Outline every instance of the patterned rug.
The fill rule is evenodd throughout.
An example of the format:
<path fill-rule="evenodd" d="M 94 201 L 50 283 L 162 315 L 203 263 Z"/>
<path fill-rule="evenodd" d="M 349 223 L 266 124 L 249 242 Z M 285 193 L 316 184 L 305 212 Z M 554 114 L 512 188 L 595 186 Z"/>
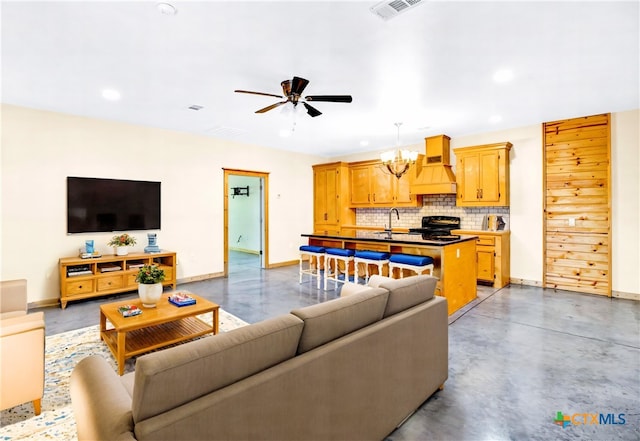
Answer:
<path fill-rule="evenodd" d="M 117 365 L 108 347 L 99 339 L 99 326 L 95 325 L 46 337 L 45 356 L 45 389 L 42 401 L 42 411 L 39 416 L 35 416 L 32 403 L 28 403 L 0 412 L 0 440 L 77 440 L 76 431 L 69 392 L 69 380 L 71 372 L 76 364 L 85 357 L 94 354 L 102 355 L 117 372 Z M 220 309 L 219 314 L 219 330 L 225 332 L 246 325 L 244 321 Z M 125 372 L 133 372 L 135 363 L 135 357 L 127 360 Z M 198 317 L 205 322 L 211 324 L 211 313 Z"/>

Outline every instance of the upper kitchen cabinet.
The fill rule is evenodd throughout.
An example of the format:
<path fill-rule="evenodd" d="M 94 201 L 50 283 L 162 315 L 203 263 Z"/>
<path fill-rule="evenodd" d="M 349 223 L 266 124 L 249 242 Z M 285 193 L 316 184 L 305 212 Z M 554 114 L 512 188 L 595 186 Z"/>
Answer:
<path fill-rule="evenodd" d="M 351 224 L 355 223 L 355 216 L 352 210 L 348 208 L 349 192 L 349 168 L 347 163 L 339 162 L 333 163 L 313 165 L 314 183 L 314 233 L 340 233 L 342 225 Z"/>
<path fill-rule="evenodd" d="M 350 174 L 350 206 L 355 208 L 388 207 L 414 207 L 419 206 L 422 202 L 420 198 L 410 194 L 410 187 L 414 174 L 411 169 L 399 179 L 387 171 L 380 161 L 362 161 L 349 164 Z"/>
<path fill-rule="evenodd" d="M 509 154 L 512 144 L 508 142 L 500 143 L 454 149 L 456 157 L 457 191 L 456 205 L 461 206 L 509 206 Z"/>

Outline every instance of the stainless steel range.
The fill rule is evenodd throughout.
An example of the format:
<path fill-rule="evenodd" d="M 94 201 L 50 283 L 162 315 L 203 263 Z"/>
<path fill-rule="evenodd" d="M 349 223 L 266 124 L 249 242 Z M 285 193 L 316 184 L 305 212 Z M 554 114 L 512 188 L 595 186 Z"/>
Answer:
<path fill-rule="evenodd" d="M 422 227 L 418 228 L 412 228 L 409 230 L 409 234 L 421 234 L 423 239 L 428 240 L 432 240 L 449 241 L 458 240 L 461 236 L 451 234 L 451 230 L 460 229 L 461 222 L 459 217 L 443 216 L 424 216 L 422 219 Z"/>

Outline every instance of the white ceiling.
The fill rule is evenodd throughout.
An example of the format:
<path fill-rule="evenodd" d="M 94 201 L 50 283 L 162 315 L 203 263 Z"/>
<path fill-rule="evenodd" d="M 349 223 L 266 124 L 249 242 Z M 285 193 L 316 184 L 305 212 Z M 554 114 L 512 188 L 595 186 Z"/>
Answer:
<path fill-rule="evenodd" d="M 554 2 L 494 1 L 427 1 L 385 22 L 368 10 L 377 1 L 175 1 L 176 16 L 159 14 L 155 2 L 56 2 L 2 2 L 2 99 L 5 103 L 194 133 L 329 157 L 363 151 L 377 151 L 396 144 L 395 122 L 402 122 L 401 144 L 420 143 L 423 137 L 444 133 L 452 137 L 533 124 L 564 118 L 639 108 L 639 2 L 558 1 Z M 312 103 L 323 115 L 311 119 L 300 105 L 294 112 L 291 104 L 260 115 L 253 112 L 279 100 L 275 98 L 234 93 L 235 88 L 281 94 L 280 82 L 295 75 L 311 81 L 303 95 L 352 94 L 354 103 Z M 511 69 L 515 78 L 508 83 L 496 83 L 492 78 L 497 69 Z M 103 88 L 116 88 L 123 97 L 111 103 L 100 96 Z M 493 115 L 501 115 L 501 122 L 489 122 Z M 201 111 L 188 110 L 193 104 L 203 106 Z"/>

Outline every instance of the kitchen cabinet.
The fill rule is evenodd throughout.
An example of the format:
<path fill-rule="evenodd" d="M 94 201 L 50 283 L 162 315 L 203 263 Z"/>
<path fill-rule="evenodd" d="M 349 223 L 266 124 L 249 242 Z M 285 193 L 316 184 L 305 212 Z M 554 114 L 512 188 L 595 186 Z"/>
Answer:
<path fill-rule="evenodd" d="M 495 288 L 502 288 L 510 283 L 510 231 L 497 231 L 453 230 L 452 234 L 472 235 L 477 236 L 476 241 L 476 258 L 477 278 L 478 282 L 491 284 Z"/>
<path fill-rule="evenodd" d="M 351 225 L 355 223 L 355 214 L 353 210 L 348 207 L 349 195 L 349 168 L 347 163 L 341 162 L 313 165 L 314 187 L 314 232 L 339 233 L 343 224 L 347 224 Z"/>
<path fill-rule="evenodd" d="M 413 207 L 420 206 L 422 202 L 421 197 L 410 194 L 410 186 L 416 171 L 411 167 L 408 172 L 399 179 L 389 173 L 380 161 L 362 161 L 349 164 L 350 186 L 350 206 L 356 208 L 391 207 Z"/>
<path fill-rule="evenodd" d="M 508 142 L 500 143 L 454 149 L 456 157 L 457 192 L 456 205 L 461 206 L 509 206 L 509 154 L 512 144 Z"/>

